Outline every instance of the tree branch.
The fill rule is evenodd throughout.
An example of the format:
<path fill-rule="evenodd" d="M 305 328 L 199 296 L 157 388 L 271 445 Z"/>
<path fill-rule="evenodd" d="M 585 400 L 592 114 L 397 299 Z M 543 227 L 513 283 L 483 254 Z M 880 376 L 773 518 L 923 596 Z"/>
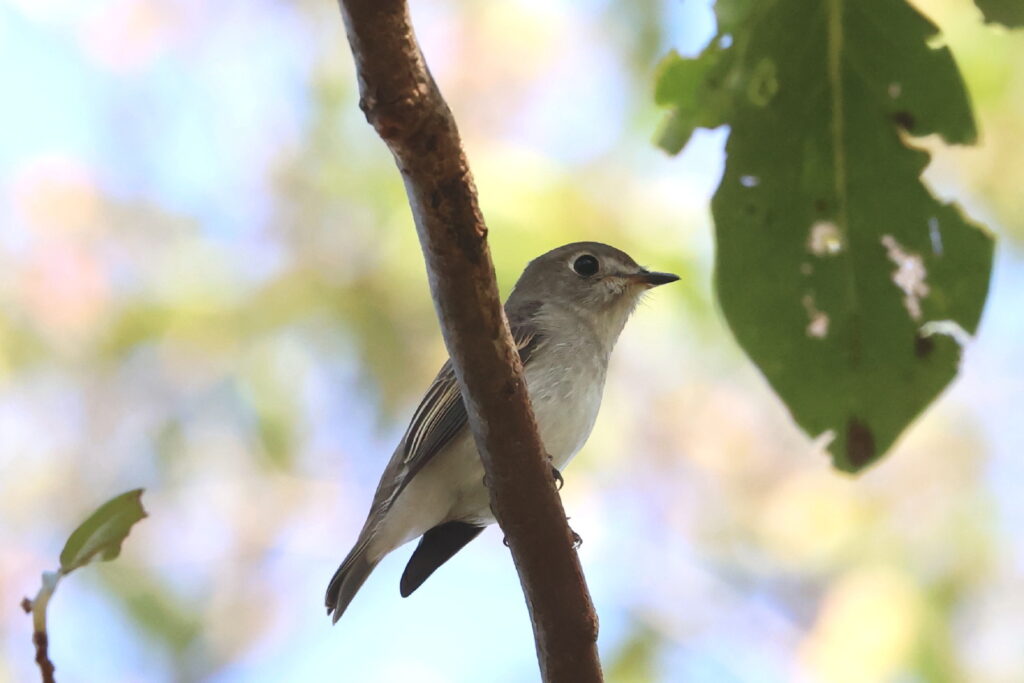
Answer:
<path fill-rule="evenodd" d="M 432 295 L 490 488 L 492 508 L 510 546 L 530 612 L 541 670 L 545 681 L 601 681 L 596 644 L 598 624 L 566 519 L 527 397 L 522 368 L 503 313 L 486 238 L 487 232 L 454 118 L 430 74 L 414 34 L 405 0 L 339 0 L 359 79 L 361 109 L 392 152 L 403 178 L 425 259 Z"/>
<path fill-rule="evenodd" d="M 42 579 L 42 585 L 35 598 L 30 601 L 26 596 L 20 604 L 25 613 L 33 615 L 33 642 L 36 654 L 35 660 L 40 670 L 42 683 L 55 683 L 55 667 L 48 655 L 48 640 L 46 620 L 48 603 L 59 579 L 59 572 L 44 572 Z"/>

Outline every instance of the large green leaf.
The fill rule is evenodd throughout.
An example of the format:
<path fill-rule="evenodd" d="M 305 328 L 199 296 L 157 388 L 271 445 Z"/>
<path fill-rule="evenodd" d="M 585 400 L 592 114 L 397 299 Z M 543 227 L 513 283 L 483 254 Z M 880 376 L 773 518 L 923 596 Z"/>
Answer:
<path fill-rule="evenodd" d="M 919 179 L 929 155 L 914 147 L 909 137 L 937 134 L 949 143 L 972 143 L 976 135 L 968 98 L 950 51 L 936 45 L 938 29 L 902 0 L 718 0 L 719 34 L 695 61 L 669 55 L 662 67 L 657 98 L 674 108 L 660 137 L 670 152 L 699 125 L 729 124 L 726 170 L 712 203 L 717 238 L 716 281 L 720 303 L 733 333 L 806 432 L 815 436 L 831 431 L 835 436 L 830 446 L 837 467 L 854 472 L 875 461 L 955 376 L 960 356 L 961 331 L 975 332 L 986 296 L 992 263 L 993 239 L 952 205 L 937 201 Z"/>
<path fill-rule="evenodd" d="M 73 531 L 60 555 L 60 573 L 66 575 L 77 568 L 87 565 L 99 554 L 101 560 L 111 560 L 119 555 L 122 543 L 135 523 L 147 516 L 141 502 L 142 489 L 135 489 L 122 494 L 104 503 L 77 528 Z"/>

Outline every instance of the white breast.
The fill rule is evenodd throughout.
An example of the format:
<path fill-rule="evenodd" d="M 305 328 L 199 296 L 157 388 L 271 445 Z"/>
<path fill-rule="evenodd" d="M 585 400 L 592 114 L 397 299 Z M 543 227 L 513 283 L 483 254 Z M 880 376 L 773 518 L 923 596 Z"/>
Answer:
<path fill-rule="evenodd" d="M 549 350 L 543 363 L 531 362 L 526 369 L 527 385 L 542 441 L 556 468 L 562 470 L 583 446 L 591 433 L 600 407 L 605 375 L 604 363 L 596 359 L 592 353 L 579 353 L 580 349 Z M 593 358 L 583 362 L 582 358 Z"/>

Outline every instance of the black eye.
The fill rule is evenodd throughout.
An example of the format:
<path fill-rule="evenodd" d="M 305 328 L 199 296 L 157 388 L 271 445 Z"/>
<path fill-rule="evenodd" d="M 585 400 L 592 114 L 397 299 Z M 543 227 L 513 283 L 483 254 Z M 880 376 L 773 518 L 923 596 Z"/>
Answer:
<path fill-rule="evenodd" d="M 599 266 L 598 260 L 593 255 L 585 254 L 578 257 L 574 262 L 572 267 L 575 272 L 581 276 L 585 277 L 589 277 L 597 273 Z"/>

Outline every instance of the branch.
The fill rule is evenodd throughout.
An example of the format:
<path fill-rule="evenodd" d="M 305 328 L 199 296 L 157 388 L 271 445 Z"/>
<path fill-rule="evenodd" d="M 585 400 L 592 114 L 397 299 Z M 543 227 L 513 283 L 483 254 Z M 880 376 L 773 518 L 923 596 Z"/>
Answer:
<path fill-rule="evenodd" d="M 24 598 L 20 604 L 25 613 L 33 615 L 33 642 L 36 654 L 35 660 L 40 670 L 42 683 L 55 683 L 55 668 L 48 655 L 48 640 L 46 620 L 48 602 L 53 593 L 60 578 L 59 572 L 44 572 L 42 578 L 42 585 L 35 598 L 31 600 Z"/>
<path fill-rule="evenodd" d="M 339 0 L 359 79 L 361 109 L 392 152 L 402 174 L 427 267 L 432 296 L 490 488 L 492 509 L 511 549 L 530 612 L 542 675 L 546 682 L 602 680 L 596 645 L 598 625 L 573 541 L 529 403 L 521 366 L 501 305 L 475 188 L 453 116 L 428 70 L 415 36 L 405 0 Z"/>
<path fill-rule="evenodd" d="M 109 500 L 98 508 L 71 533 L 60 554 L 60 566 L 57 570 L 42 572 L 41 586 L 34 599 L 23 598 L 21 608 L 33 617 L 33 641 L 36 651 L 36 661 L 40 669 L 43 683 L 54 683 L 55 668 L 48 656 L 47 611 L 48 605 L 60 580 L 89 563 L 112 560 L 119 555 L 124 541 L 134 524 L 147 516 L 141 502 L 142 489 L 133 489 Z"/>

